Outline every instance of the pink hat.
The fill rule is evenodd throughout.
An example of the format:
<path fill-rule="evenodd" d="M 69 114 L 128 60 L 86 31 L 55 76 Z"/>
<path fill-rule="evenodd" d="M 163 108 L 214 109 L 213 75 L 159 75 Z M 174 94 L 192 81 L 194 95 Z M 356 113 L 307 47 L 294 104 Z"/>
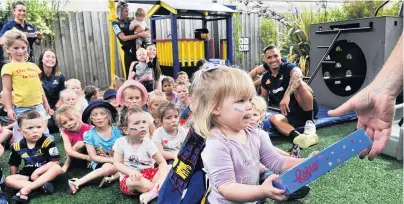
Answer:
<path fill-rule="evenodd" d="M 126 88 L 130 86 L 134 86 L 138 88 L 141 92 L 142 96 L 142 100 L 141 104 L 142 106 L 146 104 L 148 97 L 148 93 L 145 87 L 139 82 L 135 80 L 131 79 L 130 79 L 126 81 L 125 81 L 119 89 L 118 89 L 116 97 L 116 100 L 118 104 L 123 106 L 123 92 Z"/>

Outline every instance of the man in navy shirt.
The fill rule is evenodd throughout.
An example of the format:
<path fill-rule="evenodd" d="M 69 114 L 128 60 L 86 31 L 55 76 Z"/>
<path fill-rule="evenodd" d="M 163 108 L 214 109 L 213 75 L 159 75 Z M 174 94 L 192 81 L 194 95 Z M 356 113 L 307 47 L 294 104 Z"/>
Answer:
<path fill-rule="evenodd" d="M 250 72 L 250 76 L 254 77 L 258 74 L 266 72 L 263 76 L 261 82 L 261 96 L 267 98 L 269 105 L 279 105 L 281 113 L 270 116 L 269 120 L 274 127 L 283 135 L 288 136 L 293 139 L 293 143 L 298 144 L 302 149 L 318 143 L 318 137 L 316 133 L 316 129 L 314 124 L 313 119 L 318 113 L 318 107 L 313 95 L 312 89 L 303 80 L 303 75 L 301 69 L 295 64 L 287 62 L 282 62 L 280 52 L 275 46 L 271 45 L 264 49 L 264 64 L 255 68 Z M 297 127 L 305 125 L 305 130 L 303 135 L 296 131 L 294 127 Z"/>

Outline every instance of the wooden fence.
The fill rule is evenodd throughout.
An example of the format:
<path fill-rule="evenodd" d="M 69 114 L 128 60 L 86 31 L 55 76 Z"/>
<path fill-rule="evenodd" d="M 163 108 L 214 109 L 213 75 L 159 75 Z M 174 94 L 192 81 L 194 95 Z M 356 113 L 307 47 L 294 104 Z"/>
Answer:
<path fill-rule="evenodd" d="M 108 12 L 71 12 L 67 13 L 61 12 L 56 23 L 56 34 L 54 42 L 48 42 L 44 41 L 39 45 L 35 45 L 34 50 L 35 59 L 37 60 L 44 49 L 48 48 L 52 48 L 56 50 L 58 60 L 60 68 L 67 78 L 76 78 L 86 85 L 94 85 L 103 89 L 108 87 L 110 83 L 109 34 L 110 35 L 109 29 Z M 235 63 L 247 71 L 255 66 L 257 62 L 261 60 L 262 41 L 259 37 L 259 30 L 261 19 L 255 14 L 240 14 L 242 28 L 242 37 L 250 37 L 250 51 L 241 53 L 241 59 Z M 201 21 L 189 20 L 179 20 L 178 24 L 179 38 L 193 38 L 194 30 L 202 27 Z M 169 20 L 162 20 L 156 22 L 157 35 L 157 39 L 171 39 L 170 24 Z M 226 28 L 225 21 L 219 21 L 218 26 L 218 33 L 219 39 L 226 39 Z M 118 54 L 118 46 L 115 50 L 118 60 L 116 60 L 116 76 L 123 76 L 121 60 Z M 215 36 L 213 27 L 213 23 L 209 22 L 208 25 L 212 37 Z"/>

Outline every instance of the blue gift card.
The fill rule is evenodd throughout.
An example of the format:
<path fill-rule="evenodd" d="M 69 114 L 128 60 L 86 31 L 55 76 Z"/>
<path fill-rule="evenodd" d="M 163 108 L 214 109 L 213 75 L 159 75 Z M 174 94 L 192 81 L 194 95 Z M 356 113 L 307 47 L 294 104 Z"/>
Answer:
<path fill-rule="evenodd" d="M 274 186 L 280 189 L 285 189 L 286 194 L 290 194 L 294 192 L 304 186 L 310 183 L 319 177 L 330 171 L 368 147 L 373 144 L 362 128 L 352 133 L 351 134 L 335 143 L 311 158 L 281 174 L 277 180 L 273 182 Z"/>

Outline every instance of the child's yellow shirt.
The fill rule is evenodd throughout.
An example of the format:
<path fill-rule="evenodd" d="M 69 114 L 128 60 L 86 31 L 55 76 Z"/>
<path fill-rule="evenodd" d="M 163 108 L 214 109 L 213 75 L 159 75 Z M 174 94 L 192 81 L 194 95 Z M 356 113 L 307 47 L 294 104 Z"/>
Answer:
<path fill-rule="evenodd" d="M 33 63 L 29 62 L 12 62 L 4 65 L 1 72 L 1 76 L 7 75 L 11 75 L 12 79 L 12 88 L 14 93 L 13 100 L 13 104 L 18 107 L 28 107 L 37 105 L 42 103 L 43 88 L 40 80 L 39 75 L 41 71 L 37 65 Z"/>

